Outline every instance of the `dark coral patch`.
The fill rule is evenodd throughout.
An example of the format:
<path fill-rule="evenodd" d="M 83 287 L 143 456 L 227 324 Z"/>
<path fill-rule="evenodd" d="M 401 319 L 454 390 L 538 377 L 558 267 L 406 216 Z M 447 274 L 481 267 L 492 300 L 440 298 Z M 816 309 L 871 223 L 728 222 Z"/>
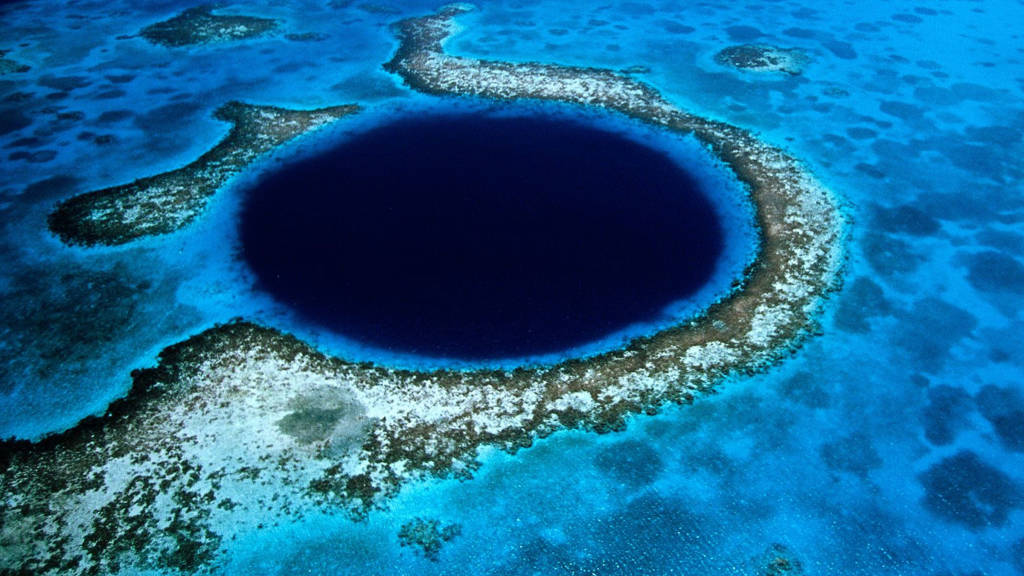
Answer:
<path fill-rule="evenodd" d="M 983 388 L 976 397 L 979 410 L 992 426 L 1004 447 L 1017 452 L 1024 452 L 1024 397 L 1019 390 L 1011 388 L 1002 388 L 992 385 L 988 385 Z"/>
<path fill-rule="evenodd" d="M 37 82 L 38 85 L 64 92 L 69 92 L 81 88 L 86 87 L 92 84 L 92 80 L 84 76 L 56 76 L 48 74 L 41 77 Z"/>
<path fill-rule="evenodd" d="M 196 101 L 170 103 L 156 107 L 141 113 L 137 114 L 134 122 L 135 126 L 155 135 L 172 130 L 182 122 L 193 121 L 205 109 L 203 105 Z"/>
<path fill-rule="evenodd" d="M 990 102 L 998 100 L 1000 96 L 999 90 L 980 84 L 967 82 L 952 84 L 951 89 L 955 95 L 961 99 L 965 100 L 983 102 Z"/>
<path fill-rule="evenodd" d="M 872 215 L 875 226 L 891 233 L 900 233 L 915 236 L 928 236 L 934 234 L 940 230 L 940 223 L 932 216 L 914 205 L 904 204 L 892 208 L 888 208 L 877 205 L 872 208 Z"/>
<path fill-rule="evenodd" d="M 899 118 L 905 121 L 912 121 L 920 119 L 924 116 L 924 110 L 918 106 L 898 101 L 884 101 L 880 103 L 879 108 L 883 113 Z"/>
<path fill-rule="evenodd" d="M 128 73 L 126 74 L 115 74 L 107 75 L 106 79 L 112 83 L 117 84 L 122 84 L 130 82 L 136 77 L 135 74 Z"/>
<path fill-rule="evenodd" d="M 649 490 L 638 498 L 611 513 L 597 517 L 593 522 L 569 523 L 563 527 L 567 542 L 558 542 L 539 536 L 526 540 L 517 551 L 518 558 L 495 571 L 502 574 L 599 574 L 603 576 L 626 576 L 676 574 L 690 575 L 716 573 L 714 568 L 720 566 L 722 553 L 718 545 L 725 536 L 722 529 L 709 519 L 690 510 L 678 499 L 660 497 Z"/>
<path fill-rule="evenodd" d="M 869 128 L 861 127 L 851 127 L 846 130 L 847 134 L 852 138 L 856 140 L 865 140 L 875 138 L 878 134 L 876 131 Z"/>
<path fill-rule="evenodd" d="M 845 42 L 832 39 L 821 39 L 821 44 L 835 56 L 841 59 L 851 60 L 857 58 L 857 53 L 851 44 Z"/>
<path fill-rule="evenodd" d="M 667 32 L 681 35 L 690 34 L 696 31 L 696 28 L 670 20 L 664 20 L 658 23 Z"/>
<path fill-rule="evenodd" d="M 821 456 L 826 465 L 832 470 L 849 472 L 864 477 L 872 470 L 880 467 L 883 462 L 872 444 L 869 436 L 864 433 L 856 432 L 850 435 L 823 444 L 820 449 Z"/>
<path fill-rule="evenodd" d="M 760 38 L 765 35 L 757 28 L 751 26 L 742 25 L 730 26 L 725 29 L 731 41 L 738 42 L 748 42 Z"/>
<path fill-rule="evenodd" d="M 92 99 L 101 100 L 105 100 L 121 98 L 127 94 L 124 90 L 118 89 L 109 89 L 96 94 Z"/>
<path fill-rule="evenodd" d="M 0 57 L 0 76 L 17 73 L 23 73 L 29 71 L 32 67 L 10 59 Z"/>
<path fill-rule="evenodd" d="M 444 544 L 461 533 L 461 526 L 457 524 L 449 525 L 442 525 L 438 519 L 426 519 L 417 517 L 401 526 L 398 535 L 400 543 L 403 547 L 407 546 L 412 547 L 427 558 L 436 561 Z"/>
<path fill-rule="evenodd" d="M 870 278 L 862 276 L 857 278 L 848 289 L 843 292 L 835 318 L 836 326 L 843 330 L 860 333 L 867 332 L 871 327 L 870 319 L 888 315 L 891 311 L 891 307 L 884 295 L 882 288 Z"/>
<path fill-rule="evenodd" d="M 815 409 L 828 407 L 831 402 L 827 388 L 821 376 L 807 371 L 800 371 L 780 384 L 780 390 L 787 400 L 793 401 L 809 408 Z"/>
<path fill-rule="evenodd" d="M 5 146 L 5 148 L 39 148 L 50 141 L 34 137 L 25 137 L 13 141 Z"/>
<path fill-rule="evenodd" d="M 967 140 L 977 143 L 1001 146 L 1011 146 L 1020 142 L 1024 137 L 1024 130 L 1016 126 L 1010 126 L 990 125 L 988 126 L 969 126 L 964 129 L 964 135 Z"/>
<path fill-rule="evenodd" d="M 304 33 L 289 33 L 285 35 L 286 39 L 292 42 L 320 42 L 327 39 L 327 35 L 313 32 L 306 32 Z"/>
<path fill-rule="evenodd" d="M 240 15 L 216 15 L 212 13 L 213 7 L 208 5 L 189 9 L 168 20 L 148 26 L 141 31 L 140 35 L 155 44 L 171 47 L 175 47 L 245 39 L 261 36 L 277 28 L 277 22 L 271 19 Z"/>
<path fill-rule="evenodd" d="M 762 44 L 746 44 L 742 45 L 727 47 L 715 55 L 715 61 L 720 65 L 732 67 L 742 70 L 757 71 L 782 72 L 792 75 L 799 75 L 807 59 L 806 55 L 798 49 L 788 49 Z"/>
<path fill-rule="evenodd" d="M 863 163 L 857 163 L 854 167 L 856 170 L 873 178 L 881 180 L 886 178 L 886 172 L 874 164 L 870 164 L 861 162 Z"/>
<path fill-rule="evenodd" d="M 12 153 L 8 156 L 8 160 L 22 160 L 31 163 L 46 163 L 52 161 L 57 155 L 57 151 L 53 150 L 38 150 L 40 151 L 32 152 L 20 151 Z"/>
<path fill-rule="evenodd" d="M 973 410 L 973 402 L 963 389 L 944 385 L 934 387 L 928 391 L 928 404 L 923 411 L 922 419 L 927 440 L 935 445 L 947 445 L 952 443 L 959 431 L 966 427 L 969 415 Z"/>
<path fill-rule="evenodd" d="M 912 14 L 898 13 L 900 14 L 894 14 L 891 18 L 896 21 L 906 23 L 914 24 L 923 22 L 923 19 L 919 16 Z"/>
<path fill-rule="evenodd" d="M 798 38 L 814 38 L 818 34 L 815 30 L 793 27 L 785 30 L 784 29 L 782 33 L 787 36 Z"/>
<path fill-rule="evenodd" d="M 805 574 L 802 563 L 791 548 L 779 543 L 773 543 L 767 549 L 755 562 L 757 576 L 801 576 Z"/>
<path fill-rule="evenodd" d="M 810 21 L 819 19 L 818 15 L 819 11 L 805 6 L 794 10 L 791 14 L 795 19 L 802 20 L 806 20 Z"/>
<path fill-rule="evenodd" d="M 27 197 L 31 198 L 35 200 L 49 198 L 58 198 L 74 190 L 78 183 L 78 179 L 67 175 L 57 175 L 45 179 L 34 182 L 25 188 L 23 194 Z"/>
<path fill-rule="evenodd" d="M 975 236 L 977 243 L 982 244 L 1003 253 L 1016 255 L 1017 257 L 1024 256 L 1024 234 L 1002 230 L 986 229 L 978 232 Z"/>
<path fill-rule="evenodd" d="M 109 110 L 101 113 L 97 120 L 100 123 L 105 124 L 118 122 L 135 117 L 135 113 L 131 110 L 123 109 L 118 110 Z"/>
<path fill-rule="evenodd" d="M 31 120 L 19 110 L 11 108 L 5 109 L 0 109 L 0 136 L 20 130 L 32 124 Z"/>
<path fill-rule="evenodd" d="M 877 273 L 887 276 L 909 273 L 915 271 L 924 259 L 913 247 L 910 243 L 902 239 L 877 232 L 869 232 L 866 236 L 864 242 L 864 252 L 869 264 Z"/>
<path fill-rule="evenodd" d="M 953 456 L 943 459 L 918 477 L 926 490 L 923 505 L 935 515 L 977 531 L 988 526 L 1001 526 L 1005 524 L 1010 513 L 1024 505 L 1021 490 L 1007 474 L 985 462 L 973 451 L 961 451 Z"/>
<path fill-rule="evenodd" d="M 658 452 L 643 442 L 633 440 L 617 442 L 601 450 L 594 459 L 595 465 L 613 479 L 621 483 L 635 488 L 646 485 L 654 481 L 663 470 L 664 466 Z"/>
<path fill-rule="evenodd" d="M 972 334 L 978 322 L 976 318 L 967 311 L 942 300 L 932 297 L 926 297 L 916 302 L 910 310 L 898 315 L 902 320 L 901 328 L 894 341 L 904 348 L 914 362 L 924 370 L 933 372 L 941 368 L 951 355 L 951 350 L 963 339 Z"/>
<path fill-rule="evenodd" d="M 968 269 L 967 280 L 977 289 L 984 292 L 1004 292 L 1019 293 L 1024 291 L 1024 264 L 1007 254 L 991 250 L 986 250 L 981 252 L 961 257 Z"/>

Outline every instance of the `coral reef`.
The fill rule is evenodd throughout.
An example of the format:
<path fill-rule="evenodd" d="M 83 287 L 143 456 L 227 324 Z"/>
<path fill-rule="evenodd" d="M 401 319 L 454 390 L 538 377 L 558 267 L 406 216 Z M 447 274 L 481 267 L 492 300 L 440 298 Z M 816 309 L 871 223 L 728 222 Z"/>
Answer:
<path fill-rule="evenodd" d="M 773 543 L 767 549 L 761 557 L 756 560 L 757 576 L 802 576 L 805 572 L 801 562 L 797 559 L 792 550 L 783 544 Z"/>
<path fill-rule="evenodd" d="M 209 4 L 188 9 L 167 20 L 150 25 L 141 30 L 139 35 L 155 44 L 171 47 L 177 47 L 245 39 L 261 36 L 277 28 L 277 22 L 272 19 L 241 15 L 217 15 L 212 13 L 214 7 Z"/>
<path fill-rule="evenodd" d="M 434 94 L 471 95 L 495 100 L 544 99 L 605 108 L 671 131 L 693 135 L 712 150 L 747 185 L 761 237 L 757 258 L 731 291 L 699 316 L 608 353 L 547 366 L 500 370 L 409 371 L 327 357 L 291 336 L 242 321 L 218 326 L 164 350 L 156 367 L 134 372 L 132 391 L 102 416 L 38 443 L 7 441 L 0 456 L 0 492 L 6 505 L 0 513 L 0 572 L 84 573 L 115 572 L 127 565 L 186 571 L 216 563 L 223 537 L 301 518 L 306 511 L 345 509 L 357 516 L 386 502 L 404 483 L 429 476 L 468 476 L 474 471 L 478 449 L 486 445 L 513 451 L 557 430 L 574 427 L 603 432 L 621 429 L 630 414 L 655 412 L 668 402 L 682 403 L 731 377 L 764 369 L 790 354 L 815 328 L 824 297 L 838 285 L 843 262 L 844 221 L 836 199 L 791 156 L 739 128 L 686 113 L 669 103 L 652 87 L 608 70 L 484 61 L 445 55 L 442 45 L 465 6 L 453 6 L 431 16 L 401 21 L 395 28 L 402 42 L 388 69 L 401 75 L 413 88 Z M 101 225 L 95 234 L 67 234 L 66 240 L 118 242 L 179 227 L 181 218 L 151 221 L 132 213 L 140 193 L 164 197 L 162 184 L 146 181 L 69 200 L 56 214 L 77 210 Z M 191 219 L 225 177 L 218 167 L 228 163 L 232 174 L 275 138 L 256 138 L 265 145 L 218 147 L 197 163 L 208 167 L 162 178 L 192 182 L 211 171 L 205 192 L 182 213 Z M 406 529 L 406 540 L 427 552 L 445 530 L 423 521 Z M 290 116 L 278 110 L 260 128 L 279 126 Z M 320 116 L 319 124 L 354 110 L 344 107 Z M 292 136 L 314 123 L 296 121 Z M 122 219 L 143 224 L 119 228 Z M 241 149 L 242 163 L 227 153 Z M 103 234 L 105 219 L 115 223 Z M 56 222 L 84 220 L 55 217 Z"/>
<path fill-rule="evenodd" d="M 427 558 L 434 561 L 438 560 L 439 553 L 444 544 L 461 533 L 461 526 L 457 524 L 443 526 L 439 520 L 416 517 L 412 520 L 402 525 L 398 534 L 400 545 L 413 547 Z"/>
<path fill-rule="evenodd" d="M 226 137 L 195 161 L 179 169 L 140 179 L 130 183 L 81 194 L 62 202 L 48 218 L 49 228 L 68 244 L 93 245 L 99 244 L 118 245 L 146 236 L 164 234 L 178 230 L 194 220 L 205 207 L 209 199 L 232 177 L 261 155 L 297 137 L 360 110 L 355 104 L 310 110 L 295 110 L 230 102 L 215 111 L 215 118 L 234 124 Z"/>
<path fill-rule="evenodd" d="M 759 44 L 745 44 L 726 48 L 715 54 L 715 60 L 718 64 L 746 71 L 763 72 L 780 72 L 792 75 L 800 75 L 808 58 L 803 51 L 796 49 L 786 49 L 769 45 Z"/>

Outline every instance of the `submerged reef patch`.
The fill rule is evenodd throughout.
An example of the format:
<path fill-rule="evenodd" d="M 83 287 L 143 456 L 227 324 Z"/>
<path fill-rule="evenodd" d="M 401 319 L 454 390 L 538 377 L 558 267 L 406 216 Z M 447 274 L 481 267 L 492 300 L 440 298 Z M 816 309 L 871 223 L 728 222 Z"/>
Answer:
<path fill-rule="evenodd" d="M 805 572 L 802 564 L 789 547 L 779 543 L 772 543 L 757 561 L 756 572 L 756 576 L 803 576 Z"/>
<path fill-rule="evenodd" d="M 215 111 L 215 118 L 234 124 L 227 136 L 198 159 L 182 168 L 139 179 L 131 183 L 81 194 L 61 202 L 48 218 L 49 228 L 68 244 L 89 245 L 118 245 L 146 236 L 164 234 L 176 231 L 194 220 L 205 207 L 209 198 L 231 178 L 259 156 L 297 137 L 359 110 L 359 105 L 346 105 L 310 110 L 296 110 L 231 102 Z"/>
<path fill-rule="evenodd" d="M 426 519 L 417 517 L 401 526 L 398 535 L 400 543 L 403 547 L 408 546 L 412 547 L 427 558 L 434 561 L 438 560 L 440 551 L 443 545 L 461 533 L 461 526 L 457 524 L 447 525 L 442 525 L 438 519 Z"/>
<path fill-rule="evenodd" d="M 6 55 L 10 50 L 0 50 L 0 76 L 15 73 L 23 73 L 29 71 L 31 67 L 14 60 L 6 58 Z"/>
<path fill-rule="evenodd" d="M 743 71 L 762 72 L 780 72 L 792 75 L 800 75 L 807 60 L 806 54 L 798 49 L 788 49 L 762 44 L 745 44 L 725 48 L 716 54 L 714 58 L 717 63 L 723 66 L 732 67 Z"/>
<path fill-rule="evenodd" d="M 1006 473 L 990 464 L 970 450 L 963 450 L 938 462 L 920 475 L 919 479 L 925 490 L 925 495 L 922 502 L 926 508 L 937 516 L 975 531 L 1004 525 L 1013 511 L 1024 508 L 1024 490 Z"/>
<path fill-rule="evenodd" d="M 600 107 L 701 141 L 747 185 L 761 237 L 757 257 L 733 290 L 696 317 L 604 354 L 547 365 L 509 369 L 412 371 L 327 357 L 288 334 L 242 321 L 217 326 L 163 351 L 155 368 L 135 371 L 129 396 L 113 404 L 105 415 L 37 443 L 7 441 L 0 452 L 0 495 L 6 504 L 0 512 L 0 572 L 71 573 L 115 572 L 129 566 L 184 571 L 217 565 L 225 538 L 269 525 L 297 521 L 308 511 L 347 509 L 357 516 L 385 503 L 405 483 L 430 476 L 471 476 L 482 445 L 513 451 L 561 429 L 579 428 L 603 432 L 622 429 L 629 414 L 657 412 L 665 403 L 684 403 L 730 377 L 762 370 L 790 354 L 816 328 L 824 297 L 838 285 L 843 262 L 844 221 L 835 197 L 786 152 L 763 142 L 745 130 L 684 112 L 667 101 L 652 87 L 607 70 L 526 63 L 495 62 L 445 55 L 441 44 L 454 30 L 453 19 L 468 8 L 455 5 L 430 16 L 402 21 L 395 27 L 402 44 L 387 67 L 419 91 L 447 95 L 471 95 L 494 100 L 543 99 Z M 425 524 L 409 528 L 410 535 L 435 533 Z M 792 572 L 793 562 L 768 567 Z M 134 207 L 109 203 L 110 211 Z"/>
<path fill-rule="evenodd" d="M 272 19 L 241 15 L 217 15 L 212 13 L 214 6 L 204 5 L 188 9 L 167 20 L 150 25 L 141 30 L 139 35 L 155 44 L 171 47 L 176 47 L 246 39 L 263 35 L 277 28 L 277 21 Z"/>

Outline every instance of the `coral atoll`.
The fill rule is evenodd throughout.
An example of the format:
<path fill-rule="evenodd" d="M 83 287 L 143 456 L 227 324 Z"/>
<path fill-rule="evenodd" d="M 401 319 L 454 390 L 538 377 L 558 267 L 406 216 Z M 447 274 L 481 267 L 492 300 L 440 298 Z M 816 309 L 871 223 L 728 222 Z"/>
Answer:
<path fill-rule="evenodd" d="M 543 99 L 603 108 L 703 142 L 747 186 L 761 237 L 756 258 L 730 292 L 698 316 L 609 353 L 544 366 L 498 369 L 412 371 L 327 357 L 288 334 L 242 321 L 221 325 L 164 350 L 156 367 L 134 372 L 132 391 L 105 414 L 39 443 L 7 442 L 0 460 L 0 492 L 5 503 L 0 520 L 0 572 L 112 572 L 125 565 L 183 570 L 216 561 L 224 536 L 299 519 L 309 510 L 347 509 L 357 516 L 384 502 L 405 483 L 425 476 L 470 476 L 482 445 L 513 451 L 557 430 L 574 427 L 604 432 L 622 428 L 628 415 L 656 411 L 668 402 L 683 403 L 729 378 L 763 369 L 785 357 L 814 330 L 825 295 L 839 283 L 844 225 L 836 198 L 793 157 L 740 128 L 681 111 L 649 86 L 612 71 L 534 63 L 514 64 L 446 55 L 442 46 L 463 6 L 396 24 L 401 46 L 387 67 L 417 90 L 441 95 L 471 95 L 494 100 Z M 132 212 L 140 203 L 119 201 L 155 189 L 148 183 L 70 201 L 97 222 L 139 219 Z M 72 241 L 126 241 L 139 232 L 113 232 L 65 236 Z M 176 221 L 129 227 L 129 231 L 174 229 Z M 424 530 L 413 525 L 407 531 L 414 542 Z M 216 176 L 206 187 L 211 192 L 225 176 Z M 205 171 L 187 170 L 189 182 Z M 290 117 L 259 124 L 266 129 Z M 193 218 L 201 203 L 183 213 Z"/>

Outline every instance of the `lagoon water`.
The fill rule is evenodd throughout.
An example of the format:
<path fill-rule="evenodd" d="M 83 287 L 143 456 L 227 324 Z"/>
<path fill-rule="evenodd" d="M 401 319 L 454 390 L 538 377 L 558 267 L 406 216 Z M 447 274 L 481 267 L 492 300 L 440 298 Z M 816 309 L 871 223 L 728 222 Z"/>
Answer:
<path fill-rule="evenodd" d="M 765 373 L 736 380 L 693 404 L 631 419 L 626 431 L 604 435 L 574 431 L 555 434 L 514 455 L 487 452 L 473 479 L 425 481 L 403 490 L 389 506 L 356 523 L 343 515 L 307 515 L 302 521 L 235 535 L 219 571 L 231 574 L 759 574 L 770 555 L 784 549 L 806 574 L 1011 575 L 1024 573 L 1024 250 L 1024 104 L 1024 5 L 1015 0 L 825 4 L 818 2 L 593 2 L 497 0 L 459 18 L 463 31 L 446 45 L 450 52 L 478 57 L 627 69 L 684 109 L 741 126 L 790 151 L 844 199 L 852 222 L 844 286 L 827 303 L 819 332 L 794 355 Z M 234 315 L 290 330 L 329 352 L 390 362 L 389 352 L 325 333 L 257 287 L 259 279 L 244 261 L 236 224 L 248 190 L 273 173 L 387 124 L 396 115 L 502 108 L 488 103 L 441 100 L 414 93 L 380 68 L 396 48 L 388 24 L 438 8 L 427 1 L 235 3 L 223 10 L 281 19 L 283 30 L 264 39 L 172 49 L 126 37 L 189 6 L 179 2 L 58 3 L 26 0 L 0 6 L 0 50 L 30 70 L 3 69 L 0 88 L 0 436 L 34 438 L 72 425 L 127 392 L 132 368 L 153 365 L 160 349 Z M 365 112 L 266 158 L 218 195 L 206 216 L 182 232 L 117 248 L 69 249 L 47 232 L 44 219 L 57 200 L 177 167 L 208 150 L 227 130 L 210 113 L 230 99 L 301 108 L 359 101 Z M 809 56 L 801 76 L 744 73 L 716 65 L 713 55 L 727 46 L 753 41 L 801 49 Z M 602 115 L 618 132 L 671 154 L 703 183 L 721 171 L 699 147 Z M 398 543 L 398 528 L 414 517 L 431 517 L 462 528 L 433 561 Z M 741 194 L 722 176 L 707 192 L 726 232 L 743 222 Z M 742 268 L 749 243 L 728 246 L 729 232 L 712 284 Z"/>

